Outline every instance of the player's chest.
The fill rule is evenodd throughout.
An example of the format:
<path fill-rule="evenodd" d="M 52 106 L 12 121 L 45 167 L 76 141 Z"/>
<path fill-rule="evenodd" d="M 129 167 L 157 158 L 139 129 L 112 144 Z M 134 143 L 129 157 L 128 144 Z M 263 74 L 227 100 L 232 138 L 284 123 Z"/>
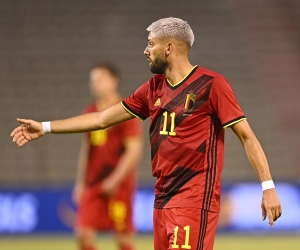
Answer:
<path fill-rule="evenodd" d="M 208 101 L 209 95 L 208 91 L 204 88 L 192 88 L 187 87 L 183 88 L 173 89 L 167 88 L 161 89 L 152 93 L 149 101 L 150 115 L 153 120 L 159 116 L 176 116 L 176 118 L 187 118 L 187 117 L 191 118 L 196 116 L 203 115 L 203 113 L 207 113 L 208 107 Z"/>

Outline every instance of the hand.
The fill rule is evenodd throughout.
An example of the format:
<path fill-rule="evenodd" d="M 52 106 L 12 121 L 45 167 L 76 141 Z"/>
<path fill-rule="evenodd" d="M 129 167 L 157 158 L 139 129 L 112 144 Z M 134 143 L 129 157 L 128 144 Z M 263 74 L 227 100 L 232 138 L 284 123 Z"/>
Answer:
<path fill-rule="evenodd" d="M 74 203 L 74 204 L 78 205 L 80 203 L 84 189 L 84 184 L 75 184 L 74 188 L 73 189 L 72 195 L 72 199 Z"/>
<path fill-rule="evenodd" d="M 102 195 L 107 198 L 109 198 L 115 194 L 117 190 L 118 186 L 116 182 L 108 178 L 104 179 L 101 183 L 100 189 L 101 195 Z"/>
<path fill-rule="evenodd" d="M 17 121 L 21 123 L 22 125 L 13 130 L 13 131 L 10 136 L 13 137 L 13 142 L 15 142 L 18 146 L 22 146 L 29 142 L 29 141 L 37 139 L 45 134 L 43 131 L 42 125 L 40 122 L 32 121 L 34 120 L 20 119 L 18 117 Z"/>
<path fill-rule="evenodd" d="M 263 194 L 261 207 L 262 209 L 262 217 L 264 221 L 268 215 L 268 218 L 270 226 L 274 227 L 274 222 L 281 216 L 282 212 L 280 201 L 275 188 L 271 189 L 269 189 L 264 191 Z"/>

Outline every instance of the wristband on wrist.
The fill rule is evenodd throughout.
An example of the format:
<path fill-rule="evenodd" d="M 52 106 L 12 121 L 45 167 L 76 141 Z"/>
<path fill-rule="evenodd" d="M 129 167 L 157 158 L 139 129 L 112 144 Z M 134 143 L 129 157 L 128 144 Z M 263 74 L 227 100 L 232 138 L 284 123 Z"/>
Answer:
<path fill-rule="evenodd" d="M 269 181 L 264 181 L 261 183 L 262 187 L 262 190 L 265 191 L 266 190 L 275 188 L 275 186 L 273 180 L 267 180 Z"/>
<path fill-rule="evenodd" d="M 46 121 L 48 122 L 42 122 L 43 133 L 44 131 L 45 135 L 46 133 L 50 133 L 51 131 L 51 125 L 50 121 Z"/>

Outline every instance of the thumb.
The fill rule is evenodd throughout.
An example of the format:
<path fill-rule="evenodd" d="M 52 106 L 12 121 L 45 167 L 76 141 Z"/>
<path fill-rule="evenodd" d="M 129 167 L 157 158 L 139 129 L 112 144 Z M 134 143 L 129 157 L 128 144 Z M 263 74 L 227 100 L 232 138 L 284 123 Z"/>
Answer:
<path fill-rule="evenodd" d="M 31 124 L 31 120 L 25 119 L 17 118 L 17 121 L 22 124 L 30 125 Z"/>

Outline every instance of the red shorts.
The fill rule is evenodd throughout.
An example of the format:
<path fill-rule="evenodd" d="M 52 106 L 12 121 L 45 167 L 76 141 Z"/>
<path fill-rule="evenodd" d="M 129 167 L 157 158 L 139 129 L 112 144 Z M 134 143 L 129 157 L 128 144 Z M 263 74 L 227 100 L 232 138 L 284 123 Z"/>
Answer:
<path fill-rule="evenodd" d="M 157 250 L 185 249 L 198 250 L 213 250 L 214 240 L 215 237 L 219 213 L 212 212 L 201 209 L 191 208 L 165 208 L 163 209 L 154 209 L 154 249 Z"/>
<path fill-rule="evenodd" d="M 117 232 L 134 232 L 133 213 L 132 203 L 133 195 L 133 190 L 119 190 L 113 198 L 109 199 L 102 197 L 97 189 L 85 189 L 80 203 L 78 209 L 76 224 L 76 228 L 85 227 L 92 228 L 98 231 L 106 231 L 113 230 Z"/>

